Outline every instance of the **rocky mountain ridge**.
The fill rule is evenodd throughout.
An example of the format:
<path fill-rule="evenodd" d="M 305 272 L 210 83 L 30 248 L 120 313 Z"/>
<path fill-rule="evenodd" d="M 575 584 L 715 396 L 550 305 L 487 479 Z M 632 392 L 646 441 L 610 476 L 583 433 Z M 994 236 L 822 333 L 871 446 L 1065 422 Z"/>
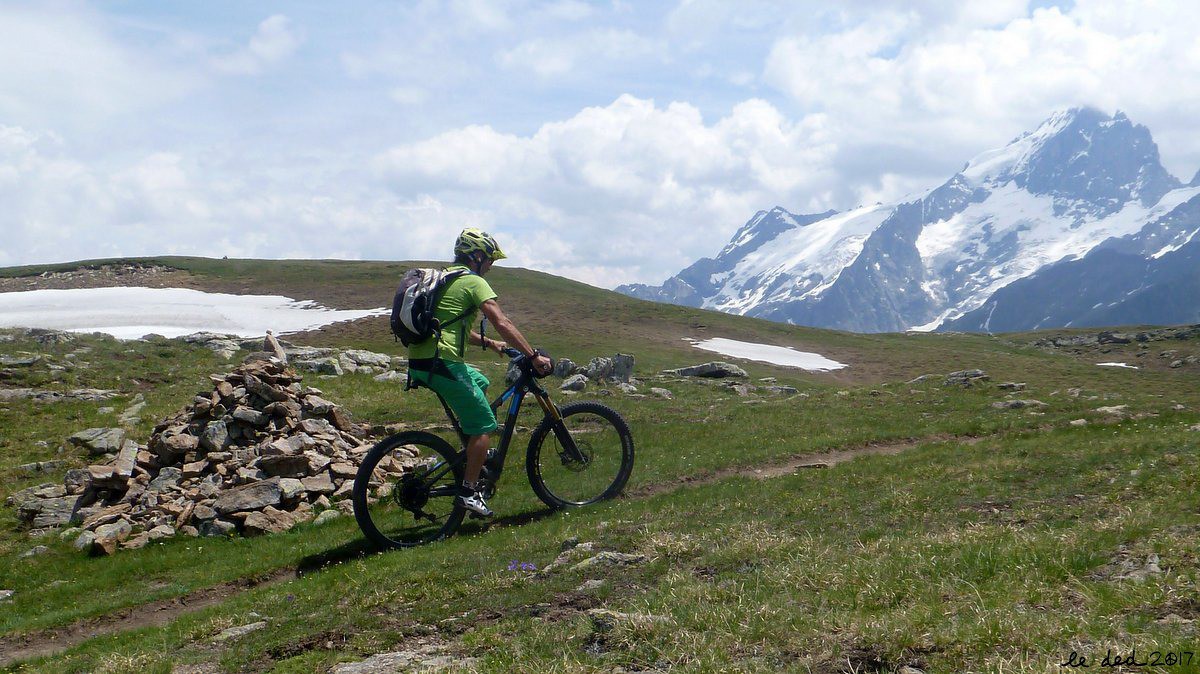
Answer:
<path fill-rule="evenodd" d="M 1138 322 L 1180 323 L 1200 321 L 1200 272 L 1195 271 L 1200 242 L 1193 244 L 1200 227 L 1200 173 L 1187 186 L 1164 169 L 1150 131 L 1119 112 L 1111 117 L 1093 108 L 1076 108 L 1054 114 L 1035 129 L 999 148 L 978 155 L 940 186 L 900 203 L 863 206 L 846 212 L 796 215 L 781 207 L 756 213 L 715 257 L 701 259 L 659 286 L 632 285 L 616 288 L 627 295 L 804 325 L 864 332 L 947 329 L 989 331 Z"/>

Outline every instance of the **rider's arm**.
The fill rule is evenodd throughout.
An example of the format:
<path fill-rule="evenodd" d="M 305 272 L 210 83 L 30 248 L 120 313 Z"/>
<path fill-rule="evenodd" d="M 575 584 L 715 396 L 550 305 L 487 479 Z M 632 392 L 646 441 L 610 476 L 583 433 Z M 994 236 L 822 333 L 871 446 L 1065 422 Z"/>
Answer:
<path fill-rule="evenodd" d="M 477 332 L 472 330 L 469 335 L 468 340 L 470 344 L 487 348 L 495 351 L 502 354 L 503 349 L 507 347 L 506 343 L 501 341 L 483 337 Z"/>
<path fill-rule="evenodd" d="M 481 306 L 481 310 L 489 322 L 494 325 L 498 333 L 506 339 L 508 343 L 526 356 L 533 356 L 534 350 L 516 327 L 508 318 L 494 298 L 484 302 Z M 535 366 L 541 371 L 549 370 L 550 365 L 549 359 L 542 356 L 533 359 Z"/>

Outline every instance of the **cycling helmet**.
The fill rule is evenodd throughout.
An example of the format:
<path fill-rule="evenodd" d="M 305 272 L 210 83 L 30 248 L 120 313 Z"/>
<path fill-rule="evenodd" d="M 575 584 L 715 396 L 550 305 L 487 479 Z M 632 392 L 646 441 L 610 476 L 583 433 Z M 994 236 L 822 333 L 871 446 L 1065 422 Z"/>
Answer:
<path fill-rule="evenodd" d="M 496 241 L 489 233 L 477 228 L 465 228 L 457 238 L 454 249 L 455 255 L 470 254 L 477 251 L 481 251 L 493 261 L 506 258 Z"/>

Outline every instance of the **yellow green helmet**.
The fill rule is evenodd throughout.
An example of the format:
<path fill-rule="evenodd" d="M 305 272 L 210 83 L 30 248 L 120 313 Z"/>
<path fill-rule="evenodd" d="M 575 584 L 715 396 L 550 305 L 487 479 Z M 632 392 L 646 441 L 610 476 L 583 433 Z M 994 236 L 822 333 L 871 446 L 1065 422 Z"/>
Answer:
<path fill-rule="evenodd" d="M 489 233 L 477 228 L 465 228 L 459 235 L 456 241 L 454 249 L 455 255 L 468 255 L 477 251 L 484 252 L 492 261 L 507 258 L 496 241 Z"/>

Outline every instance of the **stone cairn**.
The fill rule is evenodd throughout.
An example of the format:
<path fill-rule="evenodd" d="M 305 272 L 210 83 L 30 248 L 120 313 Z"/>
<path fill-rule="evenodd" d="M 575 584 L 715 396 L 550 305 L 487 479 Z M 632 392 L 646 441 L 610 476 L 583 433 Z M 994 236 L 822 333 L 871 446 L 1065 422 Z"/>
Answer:
<path fill-rule="evenodd" d="M 231 373 L 210 376 L 214 389 L 200 393 L 183 411 L 157 425 L 146 447 L 124 439 L 91 439 L 105 451 L 116 452 L 111 462 L 68 471 L 63 485 L 44 484 L 21 491 L 10 498 L 27 524 L 36 529 L 75 523 L 81 528 L 75 547 L 96 554 L 111 554 L 119 548 L 140 548 L 149 542 L 181 534 L 193 536 L 242 534 L 248 536 L 284 531 L 317 515 L 318 509 L 349 510 L 349 497 L 359 462 L 372 445 L 345 410 L 322 397 L 320 389 L 302 386 L 299 375 L 286 366 L 286 357 L 279 348 L 274 355 L 254 354 Z M 400 475 L 419 462 L 414 451 L 410 460 L 385 460 L 378 470 Z"/>

